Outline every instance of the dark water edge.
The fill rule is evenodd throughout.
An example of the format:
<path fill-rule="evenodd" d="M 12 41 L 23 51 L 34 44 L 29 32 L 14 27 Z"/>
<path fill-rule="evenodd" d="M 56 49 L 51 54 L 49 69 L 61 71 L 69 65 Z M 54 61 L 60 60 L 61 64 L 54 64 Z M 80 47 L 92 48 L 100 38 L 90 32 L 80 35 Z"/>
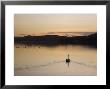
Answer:
<path fill-rule="evenodd" d="M 78 46 L 79 45 L 85 47 L 93 48 L 97 49 L 97 46 L 95 45 L 81 44 L 36 44 L 22 43 L 16 43 L 14 44 L 16 48 L 20 48 L 20 46 L 24 46 L 25 48 L 38 46 L 39 48 L 42 47 L 51 47 L 49 48 L 53 47 L 64 46 L 70 46 L 68 45 L 74 46 Z"/>

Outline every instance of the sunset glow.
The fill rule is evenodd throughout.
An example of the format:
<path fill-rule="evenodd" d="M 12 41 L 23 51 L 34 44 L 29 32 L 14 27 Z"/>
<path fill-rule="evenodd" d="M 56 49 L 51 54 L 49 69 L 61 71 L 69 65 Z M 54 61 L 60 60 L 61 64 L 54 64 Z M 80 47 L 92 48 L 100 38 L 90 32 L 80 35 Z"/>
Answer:
<path fill-rule="evenodd" d="M 51 32 L 55 34 L 59 32 L 59 33 L 62 32 L 96 32 L 97 24 L 97 18 L 96 14 L 15 14 L 14 19 L 15 36 L 19 36 L 23 35 L 21 36 L 28 35 L 41 35 L 46 34 Z"/>

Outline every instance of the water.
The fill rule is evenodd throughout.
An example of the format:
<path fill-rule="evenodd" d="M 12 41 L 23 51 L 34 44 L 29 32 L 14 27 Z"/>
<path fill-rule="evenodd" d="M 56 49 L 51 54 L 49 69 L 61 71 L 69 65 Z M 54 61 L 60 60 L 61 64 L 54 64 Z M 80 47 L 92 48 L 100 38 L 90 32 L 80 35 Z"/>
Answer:
<path fill-rule="evenodd" d="M 17 76 L 96 76 L 97 74 L 97 49 L 92 47 L 81 45 L 68 45 L 50 46 L 45 46 L 37 45 L 31 46 L 19 45 L 15 45 L 14 50 L 14 75 Z M 69 64 L 69 67 L 68 65 L 65 61 L 68 56 L 69 53 L 69 59 L 70 57 L 71 61 Z"/>

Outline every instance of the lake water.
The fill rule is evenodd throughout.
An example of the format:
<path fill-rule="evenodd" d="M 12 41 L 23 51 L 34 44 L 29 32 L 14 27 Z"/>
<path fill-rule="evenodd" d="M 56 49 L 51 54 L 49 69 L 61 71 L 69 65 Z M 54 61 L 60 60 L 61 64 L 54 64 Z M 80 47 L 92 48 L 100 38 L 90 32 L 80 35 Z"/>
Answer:
<path fill-rule="evenodd" d="M 19 45 L 15 45 L 14 50 L 14 75 L 17 76 L 96 76 L 97 74 L 97 49 L 92 47 L 81 45 L 68 45 L 50 46 L 43 46 L 37 45 L 31 46 Z M 68 57 L 68 53 L 71 61 L 70 62 L 68 67 L 68 65 L 65 61 Z"/>

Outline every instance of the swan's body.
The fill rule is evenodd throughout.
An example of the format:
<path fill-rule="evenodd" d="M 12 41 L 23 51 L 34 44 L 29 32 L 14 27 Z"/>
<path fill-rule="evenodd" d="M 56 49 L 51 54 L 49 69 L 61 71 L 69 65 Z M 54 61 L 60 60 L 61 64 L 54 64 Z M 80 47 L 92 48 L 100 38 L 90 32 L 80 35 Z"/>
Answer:
<path fill-rule="evenodd" d="M 68 59 L 67 57 L 66 61 L 68 64 L 70 62 L 69 55 L 68 53 Z"/>

